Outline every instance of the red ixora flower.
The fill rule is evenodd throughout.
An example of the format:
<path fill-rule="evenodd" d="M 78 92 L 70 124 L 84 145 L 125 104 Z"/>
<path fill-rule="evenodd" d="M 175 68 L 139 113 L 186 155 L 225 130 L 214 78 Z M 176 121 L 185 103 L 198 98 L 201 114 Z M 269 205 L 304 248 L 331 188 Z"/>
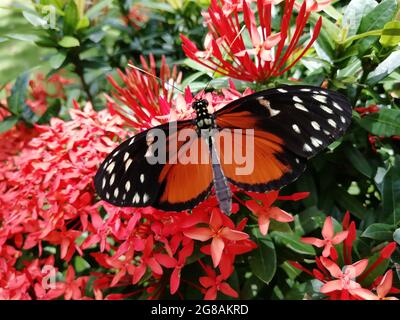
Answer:
<path fill-rule="evenodd" d="M 283 10 L 283 15 L 278 33 L 272 33 L 272 8 L 278 2 L 270 0 L 256 0 L 258 20 L 256 18 L 255 10 L 244 0 L 241 7 L 236 3 L 220 5 L 216 0 L 212 0 L 208 13 L 207 21 L 209 33 L 206 39 L 206 51 L 200 51 L 195 44 L 183 35 L 181 37 L 183 44 L 183 50 L 188 57 L 204 66 L 227 76 L 241 80 L 250 81 L 265 82 L 271 77 L 280 76 L 294 66 L 306 53 L 318 37 L 322 24 L 322 17 L 317 21 L 311 38 L 304 48 L 299 43 L 311 13 L 306 1 L 302 4 L 297 16 L 295 29 L 290 32 L 290 22 L 293 16 L 295 0 L 286 0 Z M 252 46 L 248 47 L 245 40 L 247 34 L 251 40 Z M 243 11 L 244 23 L 241 23 L 241 11 Z"/>
<path fill-rule="evenodd" d="M 360 288 L 353 290 L 355 295 L 365 300 L 399 300 L 395 297 L 387 297 L 387 296 L 392 290 L 393 276 L 393 272 L 392 270 L 388 270 L 382 278 L 376 288 L 376 294 L 375 294 L 369 290 L 362 288 Z"/>
<path fill-rule="evenodd" d="M 298 193 L 294 194 L 290 196 L 279 196 L 279 191 L 272 191 L 265 194 L 262 193 L 248 192 L 246 193 L 253 199 L 245 201 L 245 206 L 250 210 L 257 216 L 258 220 L 259 227 L 261 234 L 265 236 L 268 232 L 269 226 L 271 219 L 281 222 L 290 222 L 294 220 L 293 216 L 276 206 L 271 205 L 277 200 L 290 200 L 297 201 L 306 198 L 309 194 L 308 192 Z"/>
<path fill-rule="evenodd" d="M 249 238 L 249 235 L 241 231 L 236 230 L 233 228 L 233 224 L 229 218 L 221 213 L 219 209 L 215 208 L 212 212 L 209 223 L 208 227 L 193 227 L 189 228 L 183 232 L 185 236 L 189 237 L 189 238 L 201 241 L 206 241 L 212 238 L 211 247 L 211 254 L 213 262 L 214 267 L 218 266 L 221 260 L 222 254 L 225 247 L 225 243 L 229 241 L 234 241 L 243 240 Z"/>
<path fill-rule="evenodd" d="M 253 91 L 247 88 L 243 93 L 237 91 L 232 81 L 229 81 L 229 87 L 221 90 L 221 94 L 200 92 L 194 96 L 188 86 L 183 94 L 181 93 L 174 95 L 175 86 L 181 82 L 181 73 L 177 71 L 175 66 L 171 68 L 167 65 L 163 56 L 159 73 L 157 73 L 154 57 L 150 55 L 148 63 L 144 57 L 141 57 L 141 68 L 143 71 L 133 68 L 127 68 L 124 72 L 118 70 L 119 77 L 123 80 L 124 85 L 119 85 L 115 79 L 109 75 L 108 79 L 116 91 L 112 93 L 115 99 L 119 101 L 118 104 L 110 95 L 105 95 L 107 100 L 109 110 L 111 114 L 118 114 L 125 122 L 136 130 L 140 131 L 148 129 L 160 124 L 173 121 L 192 119 L 194 116 L 194 111 L 192 107 L 192 102 L 199 98 L 206 99 L 209 103 L 210 112 L 214 112 L 221 108 L 230 102 L 239 98 L 253 93 Z"/>
<path fill-rule="evenodd" d="M 207 300 L 215 300 L 219 291 L 226 295 L 234 298 L 238 298 L 238 293 L 224 280 L 229 279 L 230 273 L 225 273 L 223 272 L 219 275 L 217 275 L 215 270 L 210 266 L 204 265 L 200 260 L 200 263 L 205 272 L 206 272 L 207 276 L 200 277 L 199 280 L 200 284 L 206 289 L 204 299 Z"/>
<path fill-rule="evenodd" d="M 348 235 L 348 231 L 342 231 L 335 234 L 331 217 L 330 216 L 326 218 L 322 231 L 323 240 L 317 238 L 311 237 L 305 237 L 301 238 L 302 242 L 313 245 L 319 248 L 324 247 L 323 251 L 322 253 L 323 257 L 327 257 L 331 254 L 331 250 L 337 251 L 335 250 L 334 245 L 340 244 L 346 239 Z"/>

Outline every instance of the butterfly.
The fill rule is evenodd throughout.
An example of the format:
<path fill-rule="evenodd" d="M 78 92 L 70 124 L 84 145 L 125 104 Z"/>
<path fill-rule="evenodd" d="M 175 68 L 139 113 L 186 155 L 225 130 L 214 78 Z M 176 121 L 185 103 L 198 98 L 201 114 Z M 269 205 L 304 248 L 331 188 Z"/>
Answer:
<path fill-rule="evenodd" d="M 268 89 L 237 99 L 214 113 L 209 112 L 207 99 L 195 100 L 192 105 L 196 115 L 194 119 L 167 123 L 140 133 L 126 140 L 110 153 L 98 169 L 94 179 L 96 191 L 101 198 L 115 206 L 128 207 L 144 207 L 149 206 L 166 211 L 181 211 L 194 208 L 208 197 L 213 187 L 222 212 L 230 214 L 232 203 L 231 184 L 246 191 L 263 192 L 279 189 L 297 179 L 305 170 L 307 160 L 317 154 L 343 135 L 351 123 L 352 108 L 345 96 L 337 92 L 313 86 L 283 86 L 278 88 Z M 251 161 L 248 172 L 243 173 L 238 169 L 246 169 L 242 159 Z M 195 161 L 179 161 L 193 151 Z M 230 161 L 226 160 L 228 153 L 232 154 Z M 251 150 L 247 155 L 245 149 Z"/>

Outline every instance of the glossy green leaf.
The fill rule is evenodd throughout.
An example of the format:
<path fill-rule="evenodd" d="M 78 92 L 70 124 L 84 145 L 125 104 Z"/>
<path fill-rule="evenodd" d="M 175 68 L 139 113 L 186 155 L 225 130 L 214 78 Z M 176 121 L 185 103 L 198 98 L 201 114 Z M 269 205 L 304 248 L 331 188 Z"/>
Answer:
<path fill-rule="evenodd" d="M 383 61 L 382 61 L 374 71 L 370 73 L 367 79 L 367 84 L 369 85 L 373 85 L 377 83 L 385 78 L 391 74 L 398 68 L 400 67 L 400 50 L 398 51 L 393 52 Z"/>
<path fill-rule="evenodd" d="M 258 244 L 258 248 L 251 253 L 249 264 L 250 264 L 250 268 L 254 275 L 262 281 L 268 284 L 272 279 L 275 274 L 276 270 L 276 256 L 275 249 L 274 245 L 272 241 L 264 240 L 259 240 L 257 244 Z"/>
<path fill-rule="evenodd" d="M 361 23 L 362 18 L 368 14 L 372 9 L 378 5 L 378 2 L 373 0 L 352 0 L 345 9 L 343 17 L 343 24 L 348 30 L 347 36 L 350 37 L 356 35 Z"/>
<path fill-rule="evenodd" d="M 14 127 L 14 125 L 18 122 L 18 118 L 15 116 L 10 116 L 4 119 L 0 122 L 0 133 L 6 132 L 7 131 Z"/>
<path fill-rule="evenodd" d="M 400 44 L 400 21 L 393 21 L 389 22 L 385 25 L 380 39 L 380 43 L 385 47 L 392 47 L 396 46 Z"/>
<path fill-rule="evenodd" d="M 64 34 L 69 35 L 73 34 L 77 27 L 80 20 L 78 8 L 74 0 L 69 0 L 66 5 L 65 7 L 64 24 Z"/>
<path fill-rule="evenodd" d="M 35 27 L 41 27 L 47 25 L 47 21 L 36 14 L 32 12 L 23 11 L 23 13 L 22 13 L 26 20 Z"/>
<path fill-rule="evenodd" d="M 294 234 L 289 234 L 275 231 L 271 233 L 271 237 L 273 238 L 276 243 L 284 246 L 291 250 L 300 254 L 309 255 L 315 255 L 315 251 L 313 247 L 300 241 L 300 237 Z"/>
<path fill-rule="evenodd" d="M 339 188 L 338 188 L 333 191 L 332 195 L 336 200 L 337 203 L 341 205 L 342 210 L 348 210 L 353 214 L 359 218 L 363 220 L 367 212 L 367 210 L 363 205 L 357 198 L 357 197 L 351 195 L 347 193 L 348 192 Z"/>
<path fill-rule="evenodd" d="M 394 229 L 393 225 L 386 224 L 380 223 L 375 223 L 377 224 L 372 224 L 368 226 L 366 230 L 360 236 L 376 240 L 389 241 L 393 239 L 393 233 Z"/>
<path fill-rule="evenodd" d="M 61 46 L 65 48 L 68 48 L 80 46 L 80 44 L 79 40 L 74 37 L 70 36 L 65 36 L 57 43 Z"/>
<path fill-rule="evenodd" d="M 344 152 L 349 161 L 350 161 L 351 165 L 364 175 L 369 178 L 373 177 L 375 173 L 375 171 L 371 165 L 369 163 L 367 159 L 359 150 L 354 147 L 350 145 L 346 145 L 344 149 Z"/>
<path fill-rule="evenodd" d="M 369 31 L 383 29 L 386 23 L 392 20 L 397 12 L 397 0 L 384 0 L 380 3 L 366 15 L 362 18 L 358 32 L 358 34 L 364 33 Z M 371 47 L 370 46 L 380 37 L 376 36 L 373 36 L 360 40 L 360 55 Z"/>
<path fill-rule="evenodd" d="M 384 178 L 382 183 L 382 187 L 383 207 L 385 215 L 388 215 L 390 220 L 388 221 L 393 221 L 394 226 L 400 224 L 400 156 L 397 156 L 395 164 L 386 174 Z"/>
<path fill-rule="evenodd" d="M 66 56 L 64 53 L 60 52 L 59 52 L 49 58 L 49 62 L 51 66 L 53 69 L 57 69 L 62 65 L 66 58 Z"/>
<path fill-rule="evenodd" d="M 22 113 L 27 95 L 28 84 L 29 80 L 29 73 L 25 73 L 23 74 L 17 78 L 12 88 L 11 93 L 7 100 L 9 110 L 14 114 L 18 114 Z"/>
<path fill-rule="evenodd" d="M 359 123 L 362 127 L 374 135 L 378 136 L 389 137 L 396 135 L 400 135 L 400 110 L 396 109 L 382 109 L 377 113 L 371 114 L 361 119 Z"/>

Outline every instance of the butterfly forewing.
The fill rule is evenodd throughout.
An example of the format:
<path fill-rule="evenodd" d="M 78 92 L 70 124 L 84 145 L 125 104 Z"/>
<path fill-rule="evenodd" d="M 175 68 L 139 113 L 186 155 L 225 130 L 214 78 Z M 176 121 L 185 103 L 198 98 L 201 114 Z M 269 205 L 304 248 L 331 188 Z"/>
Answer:
<path fill-rule="evenodd" d="M 245 114 L 255 128 L 274 134 L 282 139 L 286 148 L 300 157 L 310 158 L 343 135 L 351 122 L 352 111 L 351 106 L 344 96 L 334 91 L 308 86 L 286 86 L 281 88 L 265 90 L 237 100 L 228 105 L 216 113 L 217 117 L 217 123 L 222 127 L 226 127 L 225 121 L 233 118 L 234 114 Z M 237 121 L 241 123 L 239 116 Z"/>

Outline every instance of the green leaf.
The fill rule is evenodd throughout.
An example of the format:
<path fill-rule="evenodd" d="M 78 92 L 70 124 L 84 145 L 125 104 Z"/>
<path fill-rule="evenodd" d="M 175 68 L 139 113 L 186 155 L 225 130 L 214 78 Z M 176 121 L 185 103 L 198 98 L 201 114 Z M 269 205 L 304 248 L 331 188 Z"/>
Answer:
<path fill-rule="evenodd" d="M 70 36 L 65 36 L 57 43 L 61 46 L 65 48 L 68 48 L 80 46 L 80 43 L 78 39 L 74 37 Z"/>
<path fill-rule="evenodd" d="M 374 177 L 375 171 L 373 168 L 369 163 L 367 159 L 359 150 L 352 146 L 352 145 L 349 144 L 344 147 L 344 152 L 347 157 L 354 168 L 355 168 L 361 173 L 367 177 L 370 178 Z"/>
<path fill-rule="evenodd" d="M 74 259 L 74 269 L 79 273 L 86 270 L 90 268 L 90 265 L 86 260 L 79 256 L 76 256 Z"/>
<path fill-rule="evenodd" d="M 8 97 L 7 101 L 9 109 L 12 113 L 17 115 L 22 113 L 27 95 L 28 84 L 29 80 L 29 75 L 28 73 L 24 73 L 16 79 L 11 91 L 11 95 Z"/>
<path fill-rule="evenodd" d="M 400 246 L 400 228 L 398 228 L 398 230 L 397 228 L 393 234 L 393 238 Z"/>
<path fill-rule="evenodd" d="M 262 281 L 268 284 L 272 279 L 276 271 L 276 255 L 274 245 L 272 241 L 264 240 L 260 240 L 258 243 L 258 248 L 251 253 L 249 262 L 250 268 L 254 275 Z"/>
<path fill-rule="evenodd" d="M 0 122 L 0 133 L 6 132 L 7 131 L 14 127 L 14 125 L 18 122 L 18 118 L 15 116 L 10 116 L 4 119 L 4 120 Z"/>
<path fill-rule="evenodd" d="M 300 241 L 300 237 L 294 234 L 289 234 L 275 231 L 271 233 L 271 237 L 273 238 L 276 243 L 284 246 L 291 250 L 300 254 L 309 255 L 315 255 L 315 251 L 313 247 L 311 245 L 303 243 Z"/>
<path fill-rule="evenodd" d="M 81 20 L 80 18 L 78 25 L 77 24 L 76 30 L 84 29 L 90 26 L 90 21 L 88 17 L 86 16 L 84 16 Z"/>
<path fill-rule="evenodd" d="M 373 85 L 377 83 L 385 78 L 391 74 L 398 68 L 400 67 L 400 50 L 393 52 L 382 62 L 381 62 L 375 70 L 369 74 L 368 78 L 366 83 L 369 85 Z"/>
<path fill-rule="evenodd" d="M 332 195 L 336 201 L 338 203 L 339 203 L 343 210 L 348 210 L 358 217 L 360 219 L 364 219 L 365 216 L 367 212 L 367 210 L 360 201 L 356 197 L 349 194 L 345 191 L 340 188 L 336 188 L 333 192 Z"/>
<path fill-rule="evenodd" d="M 348 28 L 348 32 L 347 36 L 350 37 L 356 35 L 361 23 L 362 18 L 368 14 L 372 9 L 378 5 L 377 1 L 371 0 L 352 0 L 346 8 L 344 12 L 343 21 L 344 27 Z"/>
<path fill-rule="evenodd" d="M 70 35 L 74 33 L 80 20 L 78 8 L 74 0 L 69 0 L 66 5 L 65 10 L 64 23 L 63 28 L 64 26 L 64 34 Z"/>
<path fill-rule="evenodd" d="M 306 234 L 307 234 L 323 226 L 326 216 L 323 212 L 322 212 L 315 206 L 308 208 L 299 214 L 299 219 L 302 227 L 305 233 Z"/>
<path fill-rule="evenodd" d="M 370 238 L 370 239 L 386 241 L 391 241 L 393 238 L 393 233 L 394 229 L 393 225 L 386 224 L 380 223 L 375 223 L 377 224 L 372 224 L 368 226 L 366 230 L 361 234 L 361 237 Z"/>
<path fill-rule="evenodd" d="M 59 52 L 49 58 L 49 62 L 51 66 L 53 69 L 57 69 L 62 65 L 66 58 L 66 56 L 64 53 L 60 52 Z"/>
<path fill-rule="evenodd" d="M 400 42 L 400 21 L 390 21 L 385 25 L 380 39 L 380 43 L 385 47 L 393 47 L 397 46 Z"/>
<path fill-rule="evenodd" d="M 397 156 L 396 159 L 395 164 L 386 174 L 383 180 L 382 185 L 382 195 L 383 207 L 385 215 L 389 215 L 389 219 L 394 222 L 392 223 L 397 226 L 400 222 L 400 156 Z"/>
<path fill-rule="evenodd" d="M 41 27 L 47 25 L 47 21 L 43 19 L 39 16 L 36 14 L 31 12 L 23 11 L 23 13 L 22 13 L 26 20 L 31 24 L 36 27 Z"/>
<path fill-rule="evenodd" d="M 361 119 L 359 123 L 361 127 L 362 127 L 374 135 L 379 136 L 386 137 L 390 137 L 396 135 L 400 135 L 400 110 L 396 109 L 383 109 L 378 112 L 367 116 Z"/>
<path fill-rule="evenodd" d="M 383 29 L 386 23 L 392 20 L 397 12 L 397 0 L 384 0 L 380 3 L 366 15 L 362 18 L 358 32 L 360 34 L 374 30 Z M 377 36 L 373 36 L 360 40 L 360 52 L 361 54 L 370 48 L 370 47 L 378 38 Z"/>

